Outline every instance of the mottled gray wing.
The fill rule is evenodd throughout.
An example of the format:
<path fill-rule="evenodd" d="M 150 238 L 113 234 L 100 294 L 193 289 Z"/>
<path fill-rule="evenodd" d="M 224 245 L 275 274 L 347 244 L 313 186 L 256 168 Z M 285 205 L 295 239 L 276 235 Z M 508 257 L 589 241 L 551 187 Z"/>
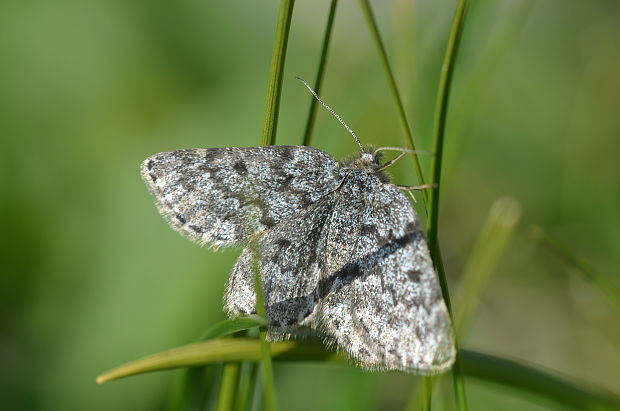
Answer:
<path fill-rule="evenodd" d="M 455 353 L 452 326 L 418 220 L 407 198 L 396 187 L 380 182 L 376 175 L 350 174 L 336 194 L 336 203 L 331 217 L 326 249 L 326 270 L 322 273 L 319 287 L 320 304 L 316 320 L 318 328 L 335 338 L 337 344 L 363 366 L 372 369 L 400 370 L 422 374 L 432 374 L 444 371 L 453 364 Z"/>
<path fill-rule="evenodd" d="M 330 193 L 300 212 L 286 219 L 257 237 L 260 265 L 266 309 L 269 325 L 270 339 L 278 339 L 284 337 L 282 333 L 291 333 L 300 326 L 311 325 L 318 297 L 317 288 L 325 250 L 327 224 L 330 218 L 334 203 L 334 195 Z M 224 300 L 225 309 L 231 317 L 256 313 L 256 300 L 254 288 L 253 252 L 251 243 L 242 253 L 235 265 L 229 280 Z"/>
<path fill-rule="evenodd" d="M 151 156 L 142 163 L 141 175 L 157 201 L 158 209 L 174 229 L 184 234 L 194 241 L 219 246 L 229 246 L 242 242 L 254 233 L 270 228 L 283 219 L 300 211 L 337 187 L 341 180 L 339 163 L 330 155 L 315 148 L 300 146 L 269 146 L 263 147 L 195 149 L 181 150 L 161 153 Z"/>

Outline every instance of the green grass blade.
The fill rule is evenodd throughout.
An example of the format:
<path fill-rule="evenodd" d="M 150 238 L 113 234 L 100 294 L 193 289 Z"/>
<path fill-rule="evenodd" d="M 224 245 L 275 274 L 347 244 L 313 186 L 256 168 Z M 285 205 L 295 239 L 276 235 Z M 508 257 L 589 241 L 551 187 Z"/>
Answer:
<path fill-rule="evenodd" d="M 215 324 L 207 330 L 201 338 L 201 340 L 205 340 L 224 337 L 234 334 L 238 332 L 250 329 L 254 327 L 264 327 L 268 324 L 264 318 L 257 315 L 241 317 L 231 319 L 227 319 Z"/>
<path fill-rule="evenodd" d="M 288 39 L 294 3 L 294 0 L 281 0 L 280 5 L 276 34 L 272 56 L 265 115 L 262 137 L 262 145 L 271 145 L 275 144 L 276 131 L 284 68 Z"/>
<path fill-rule="evenodd" d="M 294 0 L 281 0 L 272 57 L 262 137 L 262 145 L 275 145 L 279 107 L 288 40 L 294 5 Z M 266 331 L 260 331 L 259 336 L 261 347 L 261 355 L 265 410 L 272 411 L 277 410 L 271 359 L 270 345 L 266 338 Z M 256 302 L 257 312 L 262 318 L 266 318 L 262 288 L 262 283 L 260 279 L 259 256 L 259 248 L 256 244 L 253 248 L 254 259 Z"/>
<path fill-rule="evenodd" d="M 438 273 L 444 298 L 451 312 L 450 299 L 438 245 L 438 228 L 439 194 L 444 138 L 452 78 L 459 44 L 461 37 L 465 14 L 467 8 L 468 0 L 459 0 L 453 21 L 443 62 L 439 85 L 436 107 L 433 138 L 434 154 L 432 161 L 431 176 L 431 182 L 437 184 L 437 188 L 431 190 L 429 197 L 428 239 L 431 256 L 438 268 Z M 455 397 L 458 410 L 467 410 L 467 403 L 464 379 L 460 371 L 460 361 L 458 353 L 452 371 L 454 379 Z M 455 341 L 458 350 L 458 343 L 456 338 Z"/>
<path fill-rule="evenodd" d="M 168 400 L 167 411 L 201 411 L 205 409 L 205 401 L 210 398 L 217 398 L 217 390 L 221 376 L 221 367 L 217 365 L 210 365 L 208 366 L 200 366 L 181 369 L 179 374 L 175 376 L 171 389 L 171 394 Z"/>
<path fill-rule="evenodd" d="M 567 405 L 579 410 L 620 410 L 620 398 L 613 394 L 599 390 L 585 389 L 573 383 L 564 380 L 550 374 L 516 362 L 477 352 L 469 351 L 461 351 L 463 372 L 470 377 L 476 378 L 522 390 L 550 399 L 564 405 Z"/>
<path fill-rule="evenodd" d="M 236 401 L 236 411 L 248 411 L 251 407 L 256 385 L 258 368 L 256 363 L 250 362 L 245 362 L 242 367 L 241 374 L 239 380 L 238 393 Z"/>
<path fill-rule="evenodd" d="M 96 378 L 99 384 L 113 380 L 147 372 L 184 367 L 225 362 L 230 361 L 247 360 L 256 361 L 260 360 L 260 349 L 258 340 L 245 339 L 223 338 L 189 344 L 139 359 L 121 366 L 102 374 Z"/>
<path fill-rule="evenodd" d="M 460 355 L 457 351 L 457 355 L 452 370 L 453 379 L 457 409 L 460 410 L 465 411 L 468 409 L 466 392 L 464 376 L 462 372 Z"/>
<path fill-rule="evenodd" d="M 321 52 L 316 78 L 314 84 L 314 89 L 319 96 L 321 94 L 321 90 L 327 58 L 328 51 L 332 32 L 334 18 L 338 0 L 332 0 L 331 3 L 326 26 Z M 310 145 L 313 130 L 316 116 L 316 112 L 318 101 L 311 95 L 311 102 L 302 144 L 306 146 Z"/>
<path fill-rule="evenodd" d="M 261 367 L 263 379 L 263 387 L 265 407 L 266 411 L 274 411 L 277 409 L 274 383 L 270 344 L 266 338 L 267 330 L 263 329 L 259 331 L 259 338 L 261 349 Z M 257 242 L 255 241 L 248 245 L 251 247 L 254 273 L 254 285 L 256 297 L 256 309 L 259 316 L 263 318 L 267 318 L 264 302 L 264 296 L 262 286 L 260 267 L 260 248 Z"/>
<path fill-rule="evenodd" d="M 235 402 L 237 395 L 240 371 L 240 362 L 225 363 L 222 375 L 216 410 L 219 411 L 233 411 L 235 408 Z"/>
<path fill-rule="evenodd" d="M 260 362 L 262 360 L 261 343 L 258 339 L 240 338 L 219 338 L 190 344 L 145 357 L 121 366 L 100 375 L 97 379 L 97 383 L 104 383 L 113 380 L 143 373 L 168 369 L 209 364 L 242 361 Z M 315 344 L 288 341 L 271 344 L 271 351 L 273 358 L 279 361 L 346 361 L 334 352 L 326 350 L 321 344 Z"/>
<path fill-rule="evenodd" d="M 520 218 L 521 208 L 518 202 L 510 198 L 501 198 L 494 202 L 481 232 L 474 246 L 465 268 L 457 296 L 455 300 L 455 316 L 457 333 L 462 339 L 463 331 L 467 330 L 481 296 L 486 288 L 497 265 L 506 248 Z"/>
<path fill-rule="evenodd" d="M 503 198 L 496 201 L 492 206 L 489 216 L 475 245 L 465 270 L 459 293 L 456 300 L 455 323 L 457 334 L 462 337 L 462 331 L 467 329 L 469 320 L 472 316 L 475 310 L 477 302 L 486 287 L 497 264 L 506 247 L 520 217 L 520 205 L 515 201 L 508 198 Z M 464 384 L 460 359 L 458 358 L 452 373 L 455 377 L 455 388 L 457 392 L 457 401 L 461 402 L 460 407 L 466 407 Z"/>
<path fill-rule="evenodd" d="M 422 399 L 423 411 L 431 411 L 431 399 L 433 390 L 434 378 L 432 377 L 422 377 L 421 380 L 423 396 Z"/>
<path fill-rule="evenodd" d="M 583 384 L 578 385 L 565 379 L 523 364 L 474 351 L 463 350 L 458 354 L 462 361 L 462 372 L 469 377 L 485 380 L 534 394 L 579 409 L 594 409 L 603 410 L 620 409 L 620 396 L 599 389 L 585 388 Z M 121 366 L 99 376 L 96 380 L 101 383 L 142 373 L 191 366 L 243 361 L 261 362 L 261 342 L 255 339 L 239 338 L 223 338 L 191 344 L 152 355 Z M 286 341 L 272 344 L 271 348 L 274 361 L 325 361 L 346 364 L 347 360 L 333 351 L 326 350 L 322 344 Z"/>
<path fill-rule="evenodd" d="M 220 384 L 220 394 L 222 390 L 229 391 L 232 389 L 227 385 L 233 380 L 225 378 L 227 374 L 225 367 L 222 377 L 219 372 L 215 374 L 204 367 L 193 367 L 185 369 L 176 377 L 173 385 L 169 410 L 174 411 L 200 410 L 204 408 L 204 398 L 216 397 L 215 391 L 205 393 L 206 386 L 203 382 L 205 372 L 211 376 L 210 380 L 221 379 Z M 227 319 L 215 324 L 211 327 L 201 336 L 200 341 L 229 336 L 238 332 L 255 328 L 266 326 L 266 320 L 257 316 L 250 316 L 231 319 Z M 216 386 L 215 382 L 211 381 L 210 385 Z"/>
<path fill-rule="evenodd" d="M 404 409 L 407 411 L 431 411 L 431 398 L 433 389 L 434 381 L 434 377 L 421 377 L 418 384 L 410 395 L 406 405 Z"/>
<path fill-rule="evenodd" d="M 416 150 L 415 146 L 413 136 L 409 122 L 407 118 L 402 99 L 398 90 L 396 83 L 387 55 L 385 48 L 380 35 L 376 21 L 368 0 L 360 0 L 360 5 L 365 17 L 374 42 L 379 54 L 380 59 L 388 80 L 389 86 L 397 107 L 404 132 L 406 136 L 409 149 Z M 422 169 L 417 154 L 412 155 L 418 179 L 420 184 L 424 184 L 424 179 Z M 424 198 L 427 199 L 427 192 L 423 191 Z"/>
<path fill-rule="evenodd" d="M 437 253 L 439 194 L 443 152 L 444 137 L 446 125 L 447 111 L 449 101 L 452 77 L 454 69 L 457 52 L 460 41 L 466 8 L 469 0 L 459 0 L 452 26 L 443 62 L 441 72 L 436 106 L 433 137 L 433 144 L 434 148 L 433 153 L 431 173 L 431 182 L 437 184 L 437 188 L 431 190 L 428 226 L 428 240 L 432 255 Z"/>
<path fill-rule="evenodd" d="M 539 226 L 533 226 L 530 230 L 531 236 L 546 246 L 547 249 L 565 261 L 569 265 L 577 269 L 585 278 L 593 283 L 604 293 L 608 295 L 614 302 L 620 306 L 620 290 L 616 284 L 600 272 L 593 266 L 581 258 L 573 252 L 564 244 L 549 235 Z"/>

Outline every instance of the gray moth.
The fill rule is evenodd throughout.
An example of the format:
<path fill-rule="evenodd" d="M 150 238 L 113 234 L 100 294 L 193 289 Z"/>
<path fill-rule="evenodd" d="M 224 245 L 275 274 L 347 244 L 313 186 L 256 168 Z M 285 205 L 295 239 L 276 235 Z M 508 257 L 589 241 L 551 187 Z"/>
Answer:
<path fill-rule="evenodd" d="M 196 243 L 218 247 L 246 245 L 233 268 L 224 298 L 224 310 L 232 317 L 256 313 L 252 248 L 247 243 L 257 244 L 268 325 L 268 339 L 277 340 L 302 335 L 310 328 L 366 369 L 399 370 L 420 374 L 434 374 L 446 371 L 454 363 L 455 353 L 452 325 L 422 231 L 419 219 L 407 197 L 391 181 L 384 171 L 379 150 L 364 149 L 352 160 L 339 162 L 326 152 L 308 146 L 267 146 L 259 147 L 188 149 L 155 154 L 142 163 L 141 174 L 156 201 L 159 210 L 173 228 Z"/>

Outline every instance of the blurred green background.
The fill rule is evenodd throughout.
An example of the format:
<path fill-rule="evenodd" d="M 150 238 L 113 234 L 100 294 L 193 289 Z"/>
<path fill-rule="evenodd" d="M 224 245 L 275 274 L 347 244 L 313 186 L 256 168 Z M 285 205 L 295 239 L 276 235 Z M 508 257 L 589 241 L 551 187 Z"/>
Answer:
<path fill-rule="evenodd" d="M 215 252 L 195 246 L 170 229 L 158 214 L 137 170 L 142 159 L 156 152 L 182 148 L 259 145 L 278 5 L 278 1 L 4 1 L 0 5 L 0 208 L 2 214 L 0 276 L 0 409 L 9 410 L 160 410 L 166 407 L 174 371 L 137 376 L 98 387 L 95 375 L 124 362 L 195 340 L 210 325 L 222 318 L 221 303 L 225 281 L 239 250 Z M 523 219 L 483 298 L 462 346 L 536 365 L 582 384 L 620 393 L 620 306 L 569 265 L 530 237 L 528 227 L 537 224 L 618 285 L 620 241 L 620 3 L 615 0 L 472 0 L 456 69 L 446 137 L 440 240 L 452 294 L 458 290 L 460 275 L 493 201 L 509 194 L 522 205 Z M 377 54 L 357 1 L 340 1 L 322 95 L 366 143 L 405 146 L 403 134 Z M 372 3 L 420 148 L 430 150 L 434 104 L 440 66 L 455 5 L 455 1 L 397 0 Z M 283 410 L 350 409 L 401 410 L 418 378 L 396 373 L 366 373 L 354 367 L 315 364 L 275 365 L 279 401 Z M 294 76 L 314 80 L 329 1 L 296 1 L 285 72 L 277 143 L 300 144 L 311 96 Z M 564 409 L 554 403 L 494 384 L 467 379 L 470 409 Z M 319 111 L 313 144 L 340 158 L 355 151 L 355 143 L 341 126 L 324 111 Z M 411 162 L 403 160 L 393 171 L 397 183 L 417 183 Z M 452 409 L 451 380 L 444 378 L 446 389 L 437 391 L 437 406 Z"/>

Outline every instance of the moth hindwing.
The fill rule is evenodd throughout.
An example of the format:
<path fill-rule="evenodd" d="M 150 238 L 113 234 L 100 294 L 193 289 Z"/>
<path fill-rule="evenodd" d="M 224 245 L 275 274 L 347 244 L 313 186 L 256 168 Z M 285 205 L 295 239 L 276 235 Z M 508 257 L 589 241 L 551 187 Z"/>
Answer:
<path fill-rule="evenodd" d="M 443 372 L 453 364 L 455 353 L 452 326 L 417 215 L 406 197 L 381 170 L 379 153 L 365 151 L 352 161 L 340 164 L 330 155 L 318 149 L 302 146 L 269 146 L 262 147 L 179 150 L 153 155 L 142 164 L 142 176 L 157 201 L 159 210 L 176 230 L 198 243 L 224 247 L 257 241 L 260 251 L 260 267 L 270 338 L 276 340 L 303 333 L 307 329 L 315 330 L 365 368 L 399 370 L 424 374 Z M 225 295 L 225 309 L 231 317 L 256 313 L 251 249 L 246 247 L 234 266 Z"/>

